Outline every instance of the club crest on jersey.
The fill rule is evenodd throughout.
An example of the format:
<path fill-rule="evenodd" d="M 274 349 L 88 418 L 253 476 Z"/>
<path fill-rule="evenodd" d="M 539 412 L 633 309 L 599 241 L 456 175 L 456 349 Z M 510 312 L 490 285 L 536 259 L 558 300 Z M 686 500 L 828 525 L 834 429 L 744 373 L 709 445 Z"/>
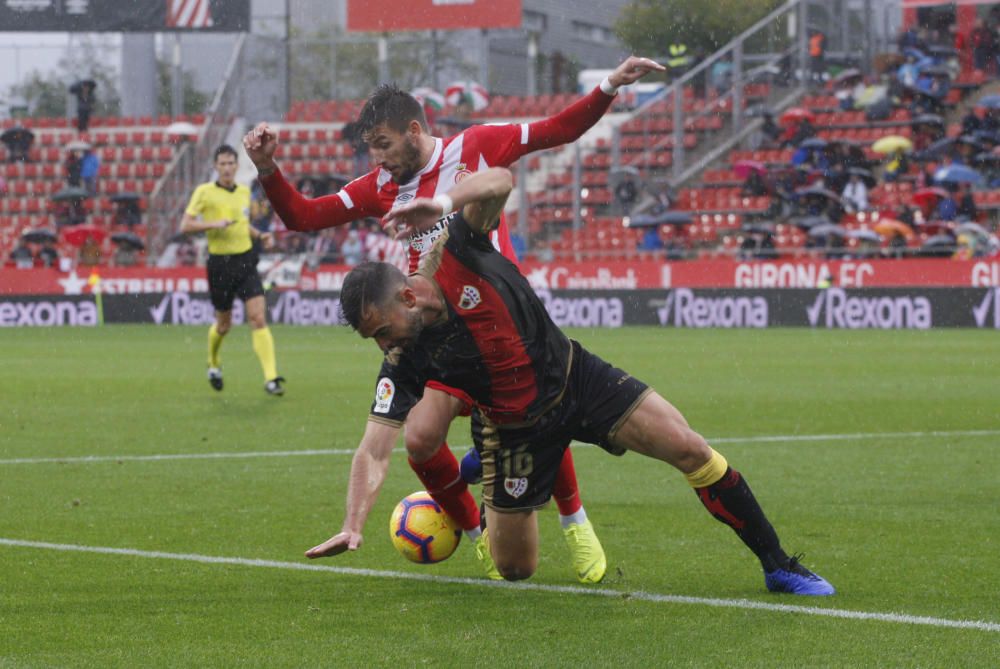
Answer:
<path fill-rule="evenodd" d="M 466 284 L 462 289 L 462 293 L 458 305 L 458 307 L 464 310 L 470 310 L 480 304 L 482 300 L 479 291 L 474 287 Z"/>
<path fill-rule="evenodd" d="M 518 498 L 524 494 L 527 490 L 528 484 L 527 478 L 522 477 L 520 478 L 506 478 L 504 482 L 504 487 L 507 494 L 514 498 Z"/>
<path fill-rule="evenodd" d="M 456 173 L 453 181 L 457 184 L 458 183 L 465 178 L 471 175 L 472 173 L 467 167 L 465 163 L 459 163 L 456 168 Z"/>
<path fill-rule="evenodd" d="M 379 413 L 388 413 L 390 409 L 393 397 L 395 393 L 395 386 L 393 381 L 388 378 L 384 377 L 378 380 L 376 391 L 375 404 L 373 411 Z"/>

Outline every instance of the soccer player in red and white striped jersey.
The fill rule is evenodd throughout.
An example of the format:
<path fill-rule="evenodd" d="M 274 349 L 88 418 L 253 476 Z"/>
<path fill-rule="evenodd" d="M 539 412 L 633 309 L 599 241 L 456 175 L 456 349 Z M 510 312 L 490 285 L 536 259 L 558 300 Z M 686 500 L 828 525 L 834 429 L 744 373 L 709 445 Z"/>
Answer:
<path fill-rule="evenodd" d="M 494 166 L 509 166 L 523 155 L 575 141 L 608 111 L 620 86 L 630 84 L 652 71 L 663 71 L 663 67 L 648 58 L 629 57 L 595 89 L 555 115 L 530 123 L 474 126 L 448 139 L 430 136 L 421 105 L 408 94 L 393 86 L 380 86 L 363 108 L 359 120 L 375 168 L 334 194 L 316 199 L 305 198 L 284 178 L 273 159 L 278 136 L 267 124 L 261 123 L 244 138 L 244 144 L 276 213 L 291 230 L 309 231 L 342 225 L 363 217 L 380 216 L 418 197 L 446 197 L 449 190 L 467 175 Z M 460 475 L 457 461 L 444 441 L 451 421 L 458 415 L 467 414 L 473 402 L 464 393 L 433 382 L 428 384 L 420 403 L 407 415 L 406 444 L 411 466 L 437 502 L 452 516 L 473 540 L 479 541 L 479 510 Z M 571 549 L 578 578 L 584 582 L 597 582 L 603 577 L 606 565 L 604 553 L 583 508 L 571 456 L 568 448 L 557 477 L 554 493 L 567 542 Z M 413 271 L 445 227 L 443 219 L 433 229 L 416 233 L 409 238 L 409 269 Z M 490 237 L 496 249 L 517 263 L 504 219 Z M 485 562 L 490 554 L 477 543 L 477 553 Z M 497 575 L 490 563 L 487 572 Z"/>

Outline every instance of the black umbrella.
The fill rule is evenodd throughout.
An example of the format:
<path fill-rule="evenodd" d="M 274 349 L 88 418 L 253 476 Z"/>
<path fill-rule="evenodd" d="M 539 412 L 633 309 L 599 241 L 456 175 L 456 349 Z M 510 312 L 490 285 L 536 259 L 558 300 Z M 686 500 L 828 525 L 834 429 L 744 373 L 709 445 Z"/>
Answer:
<path fill-rule="evenodd" d="M 931 56 L 939 58 L 948 58 L 957 56 L 959 52 L 955 48 L 943 45 L 932 45 L 926 49 L 926 53 Z"/>
<path fill-rule="evenodd" d="M 111 241 L 120 246 L 127 247 L 137 250 L 143 250 L 145 247 L 144 243 L 140 237 L 134 233 L 130 232 L 121 232 L 111 235 Z"/>
<path fill-rule="evenodd" d="M 985 153 L 980 153 L 975 156 L 972 161 L 974 165 L 992 169 L 1000 168 L 1000 155 L 990 152 L 983 152 Z"/>
<path fill-rule="evenodd" d="M 92 79 L 84 79 L 77 81 L 70 86 L 69 92 L 73 94 L 77 94 L 86 89 L 91 94 L 98 84 Z"/>
<path fill-rule="evenodd" d="M 921 114 L 911 120 L 911 126 L 926 125 L 944 126 L 944 120 L 940 115 L 934 114 Z"/>
<path fill-rule="evenodd" d="M 956 142 L 958 138 L 950 137 L 945 137 L 936 141 L 921 151 L 914 154 L 914 159 L 918 161 L 923 161 L 934 160 L 949 150 Z"/>
<path fill-rule="evenodd" d="M 948 257 L 952 255 L 956 249 L 956 240 L 951 234 L 939 234 L 931 237 L 926 240 L 919 251 L 919 256 L 932 257 Z"/>
<path fill-rule="evenodd" d="M 19 126 L 14 126 L 4 131 L 0 136 L 0 141 L 9 147 L 13 144 L 30 144 L 34 137 L 34 133 L 29 129 Z"/>
<path fill-rule="evenodd" d="M 128 191 L 124 191 L 114 195 L 110 198 L 112 202 L 128 202 L 137 201 L 142 198 L 139 194 L 132 192 Z"/>
<path fill-rule="evenodd" d="M 935 65 L 923 68 L 920 68 L 920 72 L 925 75 L 933 77 L 947 78 L 951 78 L 951 70 L 945 66 Z"/>
<path fill-rule="evenodd" d="M 30 243 L 55 243 L 57 239 L 57 235 L 55 231 L 43 228 L 25 231 L 21 236 L 24 241 Z"/>
<path fill-rule="evenodd" d="M 745 110 L 745 115 L 752 118 L 757 117 L 766 117 L 773 114 L 772 110 L 762 104 L 757 104 L 749 107 Z"/>
<path fill-rule="evenodd" d="M 53 194 L 50 199 L 53 201 L 69 201 L 89 198 L 91 195 L 88 191 L 82 188 L 74 187 L 66 187 Z"/>
<path fill-rule="evenodd" d="M 799 146 L 799 148 L 810 150 L 824 149 L 828 144 L 827 140 L 817 137 L 813 137 L 803 141 Z"/>
<path fill-rule="evenodd" d="M 838 203 L 842 203 L 842 199 L 840 195 L 828 189 L 815 185 L 796 190 L 796 193 L 803 196 L 810 197 L 824 198 Z"/>
<path fill-rule="evenodd" d="M 693 221 L 693 217 L 690 212 L 682 211 L 668 211 L 654 215 L 641 214 L 630 218 L 628 227 L 644 227 L 666 225 L 676 225 L 680 226 L 688 224 Z"/>
<path fill-rule="evenodd" d="M 853 176 L 857 176 L 865 182 L 866 186 L 870 188 L 874 187 L 876 180 L 871 171 L 863 168 L 853 167 L 848 169 L 848 173 Z"/>
<path fill-rule="evenodd" d="M 809 236 L 814 238 L 825 237 L 834 237 L 845 238 L 849 232 L 842 226 L 828 223 L 824 225 L 818 225 L 810 228 L 808 232 Z"/>
<path fill-rule="evenodd" d="M 797 219 L 793 222 L 795 226 L 803 230 L 811 230 L 812 228 L 824 225 L 830 225 L 830 220 L 824 216 L 809 216 Z"/>
<path fill-rule="evenodd" d="M 757 234 L 766 236 L 770 236 L 774 234 L 774 230 L 770 227 L 764 224 L 750 224 L 742 226 L 741 231 L 748 234 Z"/>

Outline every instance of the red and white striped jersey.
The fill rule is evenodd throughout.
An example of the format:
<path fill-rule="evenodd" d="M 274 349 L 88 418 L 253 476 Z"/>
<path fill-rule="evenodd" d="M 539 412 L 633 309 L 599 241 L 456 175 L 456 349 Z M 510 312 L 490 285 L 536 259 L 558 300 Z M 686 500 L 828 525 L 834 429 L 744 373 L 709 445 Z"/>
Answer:
<path fill-rule="evenodd" d="M 378 262 L 386 262 L 394 265 L 404 272 L 408 272 L 409 264 L 409 253 L 406 245 L 381 232 L 369 232 L 365 239 L 366 256 L 368 260 Z"/>
<path fill-rule="evenodd" d="M 527 151 L 528 124 L 476 125 L 463 132 L 447 139 L 435 138 L 435 147 L 427 164 L 406 184 L 398 184 L 392 180 L 389 171 L 379 168 L 349 183 L 337 194 L 348 211 L 357 210 L 357 216 L 382 216 L 393 208 L 418 197 L 431 197 L 446 193 L 463 178 L 474 172 L 494 166 L 508 166 Z M 415 271 L 421 259 L 430 249 L 445 227 L 443 218 L 433 229 L 411 236 L 409 240 L 409 271 Z M 494 247 L 515 263 L 516 259 L 505 222 L 502 217 L 500 225 L 491 235 Z"/>

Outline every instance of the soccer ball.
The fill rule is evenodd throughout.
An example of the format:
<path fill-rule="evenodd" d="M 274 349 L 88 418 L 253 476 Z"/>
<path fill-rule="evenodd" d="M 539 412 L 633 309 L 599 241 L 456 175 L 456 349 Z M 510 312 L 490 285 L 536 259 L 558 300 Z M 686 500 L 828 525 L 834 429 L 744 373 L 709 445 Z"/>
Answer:
<path fill-rule="evenodd" d="M 431 497 L 426 491 L 420 491 L 407 496 L 397 505 L 390 519 L 389 528 L 393 545 L 404 557 L 413 562 L 427 564 L 440 562 L 452 555 L 459 543 L 461 536 L 461 531 L 452 520 Z"/>

